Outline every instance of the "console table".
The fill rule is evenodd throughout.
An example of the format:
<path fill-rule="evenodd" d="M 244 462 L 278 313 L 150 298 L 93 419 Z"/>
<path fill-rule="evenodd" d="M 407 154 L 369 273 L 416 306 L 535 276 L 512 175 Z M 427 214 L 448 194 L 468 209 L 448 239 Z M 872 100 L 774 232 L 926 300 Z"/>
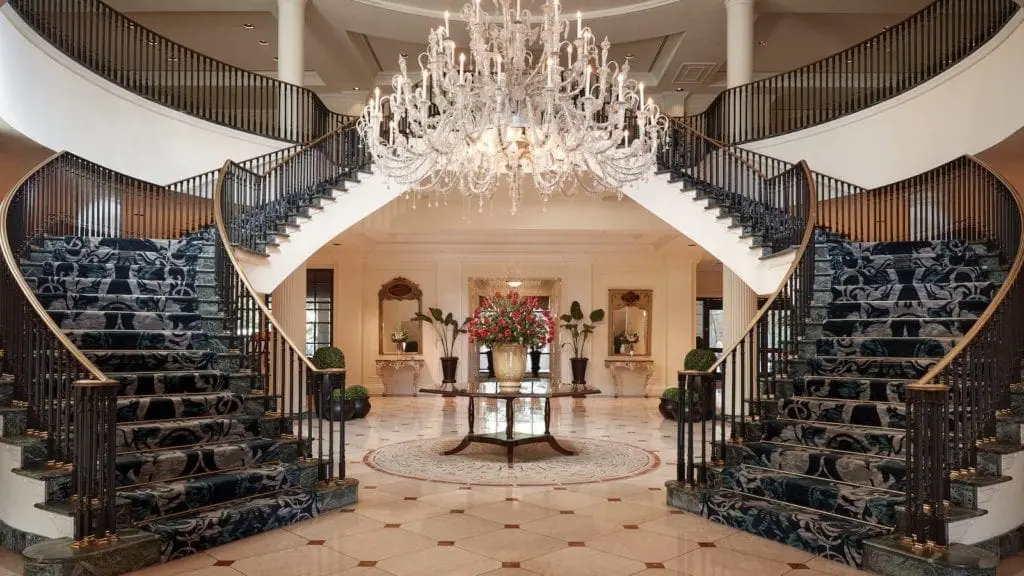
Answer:
<path fill-rule="evenodd" d="M 469 398 L 468 415 L 469 432 L 455 448 L 444 452 L 444 455 L 451 455 L 462 451 L 474 442 L 505 446 L 508 467 L 513 467 L 513 451 L 516 446 L 537 443 L 546 443 L 558 453 L 574 456 L 574 452 L 561 446 L 550 432 L 551 411 L 549 402 L 554 398 L 599 394 L 601 390 L 591 389 L 586 390 L 552 389 L 549 382 L 523 382 L 518 391 L 502 391 L 496 382 L 484 382 L 459 388 L 457 384 L 453 389 L 421 389 L 419 392 Z M 544 434 L 518 433 L 514 431 L 514 402 L 520 399 L 544 399 Z M 492 433 L 475 433 L 475 402 L 477 398 L 505 400 L 505 431 Z"/>
<path fill-rule="evenodd" d="M 376 373 L 382 379 L 384 396 L 405 396 L 409 395 L 416 396 L 419 383 L 419 377 L 425 366 L 424 359 L 417 357 L 398 357 L 394 358 L 381 358 L 376 360 Z"/>
<path fill-rule="evenodd" d="M 614 397 L 627 396 L 648 396 L 647 388 L 654 371 L 654 360 L 646 357 L 629 357 L 627 358 L 616 358 L 606 359 L 605 365 L 611 374 L 615 388 Z M 642 386 L 637 385 L 642 377 Z M 638 393 L 631 393 L 634 389 Z"/>

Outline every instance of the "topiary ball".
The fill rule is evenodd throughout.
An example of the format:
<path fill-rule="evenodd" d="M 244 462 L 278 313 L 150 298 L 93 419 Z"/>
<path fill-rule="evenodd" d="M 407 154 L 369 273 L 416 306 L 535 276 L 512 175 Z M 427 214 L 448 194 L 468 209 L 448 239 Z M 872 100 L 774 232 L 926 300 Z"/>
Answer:
<path fill-rule="evenodd" d="M 340 369 L 345 368 L 345 357 L 343 352 L 339 348 L 329 346 L 318 349 L 314 354 L 312 360 L 313 364 L 319 369 Z"/>
<path fill-rule="evenodd" d="M 711 368 L 717 360 L 715 353 L 709 349 L 695 349 L 690 351 L 684 358 L 684 370 L 700 371 L 704 372 Z"/>
<path fill-rule="evenodd" d="M 675 387 L 669 387 L 664 390 L 661 396 L 662 399 L 673 401 L 678 401 L 680 394 L 679 388 Z"/>

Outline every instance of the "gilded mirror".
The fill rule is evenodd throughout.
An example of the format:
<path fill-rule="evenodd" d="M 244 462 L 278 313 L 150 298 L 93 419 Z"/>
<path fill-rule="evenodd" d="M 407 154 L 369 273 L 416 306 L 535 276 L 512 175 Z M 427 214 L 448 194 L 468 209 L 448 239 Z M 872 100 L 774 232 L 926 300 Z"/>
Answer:
<path fill-rule="evenodd" d="M 423 345 L 421 321 L 415 320 L 416 314 L 422 311 L 422 293 L 417 284 L 403 277 L 396 277 L 383 285 L 379 291 L 379 354 L 384 355 L 411 354 L 421 354 Z"/>
<path fill-rule="evenodd" d="M 649 356 L 651 352 L 651 318 L 653 290 L 634 290 L 613 289 L 609 291 L 609 345 L 608 356 Z"/>

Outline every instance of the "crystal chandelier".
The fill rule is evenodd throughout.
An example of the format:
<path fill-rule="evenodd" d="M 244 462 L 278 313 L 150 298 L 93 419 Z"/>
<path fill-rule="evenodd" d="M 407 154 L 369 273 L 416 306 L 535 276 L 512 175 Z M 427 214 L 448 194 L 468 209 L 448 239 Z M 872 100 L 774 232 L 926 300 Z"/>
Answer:
<path fill-rule="evenodd" d="M 578 12 L 574 24 L 561 13 L 559 0 L 544 0 L 540 26 L 532 26 L 531 13 L 517 0 L 492 0 L 497 12 L 489 15 L 476 0 L 463 6 L 462 14 L 470 39 L 468 50 L 461 50 L 450 36 L 450 19 L 446 11 L 444 25 L 429 31 L 427 50 L 419 56 L 420 77 L 410 77 L 404 53 L 399 59 L 399 73 L 392 78 L 393 94 L 383 96 L 378 88 L 361 116 L 358 128 L 378 170 L 389 179 L 416 191 L 429 190 L 443 195 L 454 190 L 483 204 L 505 181 L 515 214 L 521 199 L 520 181 L 528 174 L 545 202 L 555 193 L 572 195 L 578 187 L 589 193 L 600 193 L 646 179 L 655 167 L 658 143 L 666 132 L 667 120 L 645 95 L 644 85 L 630 77 L 629 59 L 622 65 L 608 61 L 609 39 L 599 43 Z"/>

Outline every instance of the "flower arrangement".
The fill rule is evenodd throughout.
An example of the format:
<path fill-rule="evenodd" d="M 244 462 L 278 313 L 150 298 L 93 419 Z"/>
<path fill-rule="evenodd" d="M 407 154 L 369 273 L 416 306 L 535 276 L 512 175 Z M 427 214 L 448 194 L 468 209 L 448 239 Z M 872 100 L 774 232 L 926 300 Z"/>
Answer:
<path fill-rule="evenodd" d="M 390 339 L 392 343 L 397 344 L 401 344 L 407 342 L 409 335 L 403 328 L 398 328 L 392 332 Z"/>
<path fill-rule="evenodd" d="M 519 344 L 527 346 L 543 347 L 554 339 L 555 323 L 549 312 L 545 310 L 538 312 L 538 299 L 534 297 L 523 297 L 514 291 L 506 294 L 496 293 L 475 310 L 469 322 L 467 329 L 472 340 L 490 347 L 503 344 Z"/>
<path fill-rule="evenodd" d="M 625 333 L 623 336 L 623 341 L 628 344 L 633 345 L 637 344 L 639 341 L 639 335 L 636 333 Z"/>

